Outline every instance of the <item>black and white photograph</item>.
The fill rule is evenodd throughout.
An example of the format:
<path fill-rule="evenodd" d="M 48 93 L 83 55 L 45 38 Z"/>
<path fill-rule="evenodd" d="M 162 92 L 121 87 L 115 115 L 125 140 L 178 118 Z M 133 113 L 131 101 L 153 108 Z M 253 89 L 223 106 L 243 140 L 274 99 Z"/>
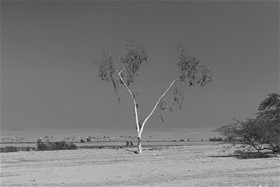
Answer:
<path fill-rule="evenodd" d="M 0 186 L 7 187 L 116 187 L 263 187 L 280 187 L 280 90 L 279 16 L 280 0 L 272 0 L 115 0 L 0 0 L 1 97 Z"/>

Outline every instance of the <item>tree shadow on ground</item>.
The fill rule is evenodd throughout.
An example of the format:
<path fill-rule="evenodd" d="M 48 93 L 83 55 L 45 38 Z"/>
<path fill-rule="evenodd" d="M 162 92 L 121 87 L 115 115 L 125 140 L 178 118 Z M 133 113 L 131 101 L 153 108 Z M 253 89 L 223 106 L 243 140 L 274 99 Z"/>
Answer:
<path fill-rule="evenodd" d="M 226 155 L 211 155 L 208 157 L 217 158 L 222 158 L 233 157 L 237 157 L 233 154 L 230 154 Z"/>
<path fill-rule="evenodd" d="M 235 151 L 234 154 L 222 155 L 212 155 L 208 157 L 221 158 L 226 157 L 224 158 L 230 157 L 234 157 L 240 159 L 251 159 L 264 158 L 268 158 L 275 157 L 278 155 L 271 153 L 273 152 L 254 152 L 242 151 L 238 150 L 240 151 Z"/>
<path fill-rule="evenodd" d="M 133 150 L 129 149 L 127 149 L 125 150 L 131 153 L 138 154 L 138 151 Z"/>

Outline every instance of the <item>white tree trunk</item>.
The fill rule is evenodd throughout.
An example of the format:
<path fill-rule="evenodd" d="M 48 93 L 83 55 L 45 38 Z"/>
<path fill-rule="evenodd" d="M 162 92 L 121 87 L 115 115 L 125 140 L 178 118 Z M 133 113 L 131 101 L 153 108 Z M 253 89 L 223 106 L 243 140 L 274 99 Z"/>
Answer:
<path fill-rule="evenodd" d="M 142 144 L 141 135 L 142 134 L 138 133 L 138 154 L 141 154 L 142 152 Z"/>
<path fill-rule="evenodd" d="M 138 114 L 137 103 L 134 96 L 132 92 L 124 81 L 121 75 L 122 71 L 126 68 L 124 68 L 120 71 L 118 71 L 115 67 L 115 69 L 118 73 L 120 79 L 127 90 L 131 96 L 132 100 L 133 100 L 134 108 L 135 119 L 136 125 L 136 129 L 138 136 L 138 154 L 141 154 L 142 152 L 141 135 L 141 131 L 140 133 L 141 129 L 140 128 Z"/>

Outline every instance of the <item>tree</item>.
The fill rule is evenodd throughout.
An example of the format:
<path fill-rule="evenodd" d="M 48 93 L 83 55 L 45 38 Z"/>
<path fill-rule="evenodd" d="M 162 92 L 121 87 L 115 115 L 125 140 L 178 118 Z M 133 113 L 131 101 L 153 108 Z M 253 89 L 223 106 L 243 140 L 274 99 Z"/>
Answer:
<path fill-rule="evenodd" d="M 135 119 L 136 129 L 138 137 L 138 153 L 142 153 L 141 136 L 145 125 L 148 120 L 153 114 L 157 108 L 160 110 L 161 118 L 163 123 L 163 116 L 167 111 L 172 116 L 173 109 L 182 109 L 184 103 L 186 90 L 189 87 L 193 88 L 196 84 L 203 86 L 212 81 L 212 76 L 209 69 L 205 66 L 200 64 L 199 60 L 193 56 L 189 55 L 187 50 L 182 44 L 177 47 L 177 51 L 179 58 L 177 63 L 178 69 L 178 74 L 175 79 L 171 82 L 167 88 L 160 96 L 149 114 L 143 120 L 139 120 L 138 112 L 139 104 L 137 99 L 138 95 L 138 92 L 134 91 L 131 87 L 138 75 L 142 64 L 148 60 L 147 53 L 143 47 L 136 45 L 132 40 L 127 46 L 127 53 L 123 56 L 120 57 L 121 68 L 117 68 L 117 59 L 110 53 L 103 51 L 101 60 L 94 62 L 97 66 L 100 79 L 113 84 L 114 92 L 118 95 L 118 99 L 120 102 L 119 91 L 120 86 L 124 87 L 130 95 L 133 102 L 133 108 Z M 167 94 L 172 95 L 172 100 L 165 98 Z"/>
<path fill-rule="evenodd" d="M 274 93 L 272 94 L 268 94 L 268 98 L 261 102 L 258 109 L 258 113 L 256 114 L 256 118 L 250 119 L 245 120 L 247 121 L 242 122 L 237 120 L 233 123 L 229 125 L 216 129 L 221 134 L 226 137 L 224 142 L 237 146 L 241 146 L 241 148 L 252 148 L 258 151 L 265 150 L 265 149 L 270 150 L 274 152 L 280 152 L 280 98 L 279 94 Z"/>
<path fill-rule="evenodd" d="M 263 123 L 265 127 L 265 131 L 268 135 L 268 139 L 267 144 L 269 148 L 270 149 L 274 152 L 280 152 L 280 95 L 276 93 L 271 93 L 273 94 L 268 94 L 268 98 L 261 102 L 259 107 L 256 120 L 261 121 L 261 123 Z"/>

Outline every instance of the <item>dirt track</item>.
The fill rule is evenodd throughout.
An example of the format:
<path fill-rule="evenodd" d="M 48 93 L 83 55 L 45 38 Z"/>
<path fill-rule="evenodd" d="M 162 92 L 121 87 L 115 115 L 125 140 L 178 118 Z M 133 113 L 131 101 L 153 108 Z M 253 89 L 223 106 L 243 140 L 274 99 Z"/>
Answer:
<path fill-rule="evenodd" d="M 145 149 L 142 155 L 133 154 L 133 148 L 127 149 L 85 149 L 66 151 L 47 151 L 39 152 L 35 151 L 29 152 L 1 153 L 1 186 L 276 186 L 280 186 L 279 157 L 260 159 L 246 159 L 242 160 L 234 157 L 227 156 L 229 152 L 223 152 L 222 145 L 211 144 L 207 145 L 202 145 L 167 147 L 152 149 Z"/>

